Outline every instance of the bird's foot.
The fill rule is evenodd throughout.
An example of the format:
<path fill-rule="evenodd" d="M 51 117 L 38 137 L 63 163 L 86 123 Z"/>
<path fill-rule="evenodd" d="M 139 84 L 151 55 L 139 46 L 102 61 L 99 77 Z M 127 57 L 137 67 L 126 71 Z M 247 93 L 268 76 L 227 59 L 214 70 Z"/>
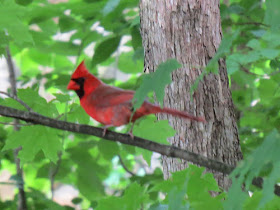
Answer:
<path fill-rule="evenodd" d="M 134 137 L 134 136 L 131 130 L 128 132 L 128 134 L 131 138 L 133 141 Z"/>
<path fill-rule="evenodd" d="M 106 134 L 107 128 L 103 128 L 102 136 L 103 138 Z"/>
<path fill-rule="evenodd" d="M 102 136 L 103 138 L 106 134 L 108 128 L 112 127 L 112 125 L 105 125 L 103 128 Z"/>
<path fill-rule="evenodd" d="M 134 126 L 134 122 L 133 122 L 128 133 L 128 135 L 131 137 L 132 141 L 134 139 L 133 130 Z"/>

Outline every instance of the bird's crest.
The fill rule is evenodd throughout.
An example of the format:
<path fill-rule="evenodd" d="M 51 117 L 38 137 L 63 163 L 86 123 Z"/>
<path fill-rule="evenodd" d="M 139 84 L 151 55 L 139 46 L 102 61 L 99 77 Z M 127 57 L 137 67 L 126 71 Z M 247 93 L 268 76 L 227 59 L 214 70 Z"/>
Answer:
<path fill-rule="evenodd" d="M 76 69 L 72 75 L 71 79 L 72 77 L 72 79 L 84 77 L 88 76 L 90 74 L 86 67 L 84 63 L 84 61 L 82 61 Z"/>

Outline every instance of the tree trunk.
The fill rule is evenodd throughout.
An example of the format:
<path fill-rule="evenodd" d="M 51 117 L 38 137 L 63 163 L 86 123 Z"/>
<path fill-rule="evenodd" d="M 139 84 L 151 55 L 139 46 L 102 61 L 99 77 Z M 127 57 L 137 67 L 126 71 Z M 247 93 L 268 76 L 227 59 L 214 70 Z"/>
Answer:
<path fill-rule="evenodd" d="M 177 132 L 176 136 L 169 139 L 171 144 L 206 156 L 226 163 L 234 166 L 242 158 L 237 127 L 234 115 L 234 108 L 228 83 L 228 78 L 224 59 L 220 59 L 219 64 L 219 74 L 208 74 L 199 82 L 198 87 L 191 97 L 190 92 L 191 87 L 202 72 L 209 61 L 215 54 L 220 44 L 222 36 L 219 5 L 221 0 L 140 0 L 140 8 L 141 32 L 145 54 L 145 70 L 153 72 L 160 63 L 170 58 L 175 58 L 182 64 L 182 68 L 172 74 L 173 83 L 166 88 L 166 95 L 164 101 L 164 106 L 186 111 L 197 116 L 205 116 L 207 123 L 204 124 L 192 121 L 188 121 L 164 115 L 158 115 L 159 119 L 167 119 Z M 183 169 L 187 167 L 187 162 L 171 158 L 163 157 L 163 169 L 165 178 L 169 177 L 171 172 Z M 228 189 L 230 182 L 228 178 L 220 173 L 213 173 L 221 188 Z"/>

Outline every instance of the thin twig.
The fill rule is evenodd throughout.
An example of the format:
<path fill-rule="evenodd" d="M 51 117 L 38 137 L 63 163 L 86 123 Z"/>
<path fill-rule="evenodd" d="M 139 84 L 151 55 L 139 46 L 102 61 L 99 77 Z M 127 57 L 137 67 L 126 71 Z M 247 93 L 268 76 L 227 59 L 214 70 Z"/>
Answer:
<path fill-rule="evenodd" d="M 51 167 L 50 172 L 51 191 L 51 198 L 53 201 L 54 197 L 54 187 L 55 177 L 57 174 L 59 170 L 61 164 L 62 156 L 62 152 L 61 150 L 58 154 L 58 160 L 54 168 Z M 67 113 L 68 107 L 68 103 L 67 101 L 65 105 L 64 116 L 64 120 L 66 123 L 67 119 Z M 66 137 L 66 133 L 64 130 L 62 138 L 62 144 L 63 146 Z"/>
<path fill-rule="evenodd" d="M 27 204 L 26 197 L 24 189 L 24 187 L 23 172 L 20 166 L 20 160 L 18 157 L 18 153 L 21 149 L 21 147 L 18 148 L 13 151 L 15 160 L 17 175 L 21 182 L 17 184 L 19 192 L 18 195 L 18 204 L 17 209 L 20 210 L 27 210 Z M 9 48 L 7 45 L 6 50 L 6 55 L 7 53 L 6 59 L 8 67 L 9 73 L 9 78 L 11 86 L 11 93 L 12 91 L 11 97 L 21 103 L 25 104 L 24 106 L 30 111 L 26 106 L 26 104 L 22 101 L 17 98 L 17 93 L 16 80 L 14 66 L 12 60 L 12 59 Z M 18 132 L 19 128 L 17 125 L 14 125 L 14 130 Z M 15 124 L 19 124 L 19 120 L 15 118 L 14 122 Z"/>
<path fill-rule="evenodd" d="M 264 75 L 254 73 L 249 70 L 249 69 L 242 65 L 240 65 L 241 72 L 242 71 L 246 73 L 251 75 L 260 77 L 265 76 L 273 76 L 279 73 L 280 73 L 280 70 L 278 70 L 269 74 L 262 74 Z"/>
<path fill-rule="evenodd" d="M 58 154 L 58 160 L 55 166 L 52 162 L 51 164 L 50 173 L 51 191 L 51 198 L 53 201 L 54 197 L 54 187 L 55 177 L 57 174 L 59 170 L 61 163 L 61 159 L 62 153 L 61 150 Z"/>
<path fill-rule="evenodd" d="M 240 22 L 236 22 L 238 23 L 232 23 L 235 25 L 251 25 L 260 26 L 269 27 L 269 25 L 259 22 L 242 22 L 244 23 Z"/>
<path fill-rule="evenodd" d="M 118 155 L 118 156 L 120 163 L 126 172 L 128 173 L 132 176 L 137 176 L 137 175 L 128 169 L 124 163 L 120 155 Z"/>
<path fill-rule="evenodd" d="M 259 76 L 258 77 L 263 75 L 256 74 L 252 72 L 248 69 L 242 65 L 240 65 L 241 68 L 240 69 L 244 72 L 251 75 L 255 76 Z"/>
<path fill-rule="evenodd" d="M 13 182 L 0 182 L 0 185 L 17 185 L 19 183 Z"/>
<path fill-rule="evenodd" d="M 0 90 L 0 94 L 6 95 L 6 96 L 15 100 L 24 106 L 27 110 L 31 112 L 32 111 L 31 107 L 30 107 L 24 102 L 15 95 L 12 95 L 8 93 L 1 91 Z"/>

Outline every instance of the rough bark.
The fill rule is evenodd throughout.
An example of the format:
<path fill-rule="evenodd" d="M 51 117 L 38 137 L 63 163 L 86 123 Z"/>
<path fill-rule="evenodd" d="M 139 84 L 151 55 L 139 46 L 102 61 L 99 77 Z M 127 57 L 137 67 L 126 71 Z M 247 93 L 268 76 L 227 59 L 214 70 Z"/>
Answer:
<path fill-rule="evenodd" d="M 173 83 L 166 88 L 166 96 L 164 100 L 164 106 L 187 111 L 198 116 L 205 116 L 207 123 L 203 124 L 162 115 L 157 116 L 160 119 L 167 119 L 177 132 L 176 137 L 168 139 L 172 144 L 203 155 L 207 157 L 216 159 L 231 165 L 236 165 L 237 161 L 242 158 L 237 128 L 234 115 L 234 109 L 224 60 L 220 58 L 219 65 L 219 74 L 207 74 L 199 84 L 193 95 L 190 95 L 190 89 L 209 61 L 215 54 L 221 41 L 222 36 L 219 7 L 220 1 L 218 0 L 209 1 L 203 0 L 142 0 L 140 3 L 141 32 L 145 54 L 145 70 L 153 72 L 160 63 L 170 58 L 175 58 L 181 63 L 183 67 L 172 74 Z M 163 168 L 166 179 L 170 176 L 170 172 L 184 169 L 187 165 L 186 161 L 179 161 L 173 158 L 163 157 Z M 219 185 L 227 190 L 230 182 L 226 176 L 220 173 L 213 173 Z"/>

